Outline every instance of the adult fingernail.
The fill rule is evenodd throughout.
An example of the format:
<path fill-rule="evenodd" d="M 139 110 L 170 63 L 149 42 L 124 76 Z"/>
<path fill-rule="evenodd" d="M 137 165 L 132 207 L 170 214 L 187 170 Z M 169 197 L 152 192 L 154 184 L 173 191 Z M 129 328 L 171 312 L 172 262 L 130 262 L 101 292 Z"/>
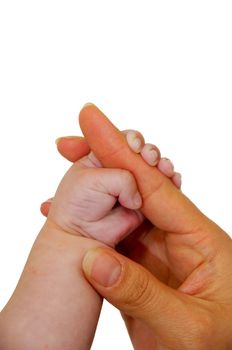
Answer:
<path fill-rule="evenodd" d="M 100 249 L 95 249 L 88 251 L 83 260 L 82 266 L 85 273 L 90 279 L 94 281 L 98 284 L 104 287 L 110 287 L 114 285 L 118 280 L 121 274 L 122 267 L 119 261 L 113 256 L 105 252 Z"/>
<path fill-rule="evenodd" d="M 56 145 L 58 145 L 58 144 L 62 138 L 63 137 L 60 137 L 55 140 Z"/>
<path fill-rule="evenodd" d="M 85 103 L 82 108 L 82 109 L 88 106 L 90 106 L 94 104 L 90 102 L 87 103 Z"/>
<path fill-rule="evenodd" d="M 141 151 L 142 147 L 142 143 L 140 139 L 135 132 L 131 132 L 129 131 L 126 136 L 127 140 L 128 143 L 130 147 L 134 152 L 139 153 Z"/>
<path fill-rule="evenodd" d="M 55 142 L 58 146 L 58 143 L 62 140 L 69 140 L 76 139 L 76 136 L 62 136 L 64 137 L 60 137 L 55 140 Z"/>

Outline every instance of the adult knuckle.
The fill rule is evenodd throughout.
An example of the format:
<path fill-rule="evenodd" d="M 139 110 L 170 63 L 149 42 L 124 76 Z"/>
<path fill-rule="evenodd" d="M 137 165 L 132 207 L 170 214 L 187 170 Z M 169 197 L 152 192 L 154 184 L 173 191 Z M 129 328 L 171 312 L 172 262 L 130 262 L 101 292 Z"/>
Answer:
<path fill-rule="evenodd" d="M 127 153 L 129 149 L 127 144 L 125 143 L 124 143 L 119 146 L 117 144 L 116 146 L 112 145 L 112 147 L 103 154 L 105 155 L 101 155 L 100 159 L 103 163 L 109 159 L 113 160 L 117 160 L 117 158 L 119 158 Z"/>
<path fill-rule="evenodd" d="M 152 288 L 150 280 L 147 274 L 146 274 L 138 276 L 138 277 L 133 285 L 133 287 L 129 289 L 127 294 L 126 307 L 127 305 L 129 311 L 140 310 L 143 314 L 144 310 L 149 310 L 151 305 L 154 301 L 154 288 Z"/>
<path fill-rule="evenodd" d="M 148 201 L 157 193 L 159 193 L 165 184 L 165 180 L 167 179 L 161 178 L 159 180 L 152 182 L 152 183 L 148 189 L 144 192 L 143 193 L 143 199 L 144 201 Z"/>
<path fill-rule="evenodd" d="M 217 349 L 213 346 L 216 344 L 215 334 L 216 336 L 216 331 L 213 317 L 212 316 L 209 312 L 206 311 L 202 313 L 197 315 L 194 315 L 191 320 L 191 324 L 189 328 L 190 330 L 189 335 L 190 341 L 191 341 L 195 344 L 197 344 L 199 350 L 208 349 L 208 348 L 213 349 Z"/>

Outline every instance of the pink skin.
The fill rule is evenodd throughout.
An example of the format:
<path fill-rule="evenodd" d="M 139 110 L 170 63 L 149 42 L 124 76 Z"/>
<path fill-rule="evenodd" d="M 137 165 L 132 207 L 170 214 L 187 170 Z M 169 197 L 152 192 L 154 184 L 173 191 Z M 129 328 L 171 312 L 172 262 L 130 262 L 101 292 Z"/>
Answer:
<path fill-rule="evenodd" d="M 62 229 L 70 233 L 96 239 L 101 242 L 113 247 L 126 236 L 137 228 L 143 221 L 143 216 L 138 209 L 142 206 L 142 200 L 137 188 L 134 178 L 130 172 L 120 169 L 107 169 L 96 166 L 97 161 L 91 152 L 89 155 L 74 163 L 64 177 L 59 186 L 48 215 L 48 219 Z"/>

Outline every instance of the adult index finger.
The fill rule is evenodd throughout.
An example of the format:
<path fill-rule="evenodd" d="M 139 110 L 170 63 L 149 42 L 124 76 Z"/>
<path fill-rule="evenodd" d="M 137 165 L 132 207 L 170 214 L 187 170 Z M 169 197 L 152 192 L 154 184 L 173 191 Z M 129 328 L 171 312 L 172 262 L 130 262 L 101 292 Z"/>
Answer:
<path fill-rule="evenodd" d="M 179 233 L 194 232 L 201 225 L 202 221 L 205 217 L 188 198 L 173 185 L 171 181 L 164 176 L 157 168 L 148 166 L 139 155 L 130 150 L 123 135 L 101 111 L 94 104 L 86 104 L 80 112 L 79 118 L 80 126 L 87 141 L 91 149 L 104 166 L 110 168 L 120 168 L 128 170 L 134 174 L 138 187 L 143 199 L 142 213 L 156 226 L 161 229 L 166 231 Z"/>

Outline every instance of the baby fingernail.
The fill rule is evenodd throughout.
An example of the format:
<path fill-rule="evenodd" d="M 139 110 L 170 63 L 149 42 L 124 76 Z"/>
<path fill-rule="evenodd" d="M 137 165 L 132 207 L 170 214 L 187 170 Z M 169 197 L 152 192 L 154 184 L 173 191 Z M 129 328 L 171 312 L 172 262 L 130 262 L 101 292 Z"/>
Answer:
<path fill-rule="evenodd" d="M 157 164 L 158 158 L 158 152 L 155 150 L 150 150 L 148 154 L 148 158 L 149 164 L 154 166 L 155 165 Z"/>
<path fill-rule="evenodd" d="M 163 159 L 166 161 L 167 165 L 168 163 L 174 170 L 174 166 L 170 159 L 166 158 Z"/>
<path fill-rule="evenodd" d="M 180 173 L 175 173 L 173 177 L 173 181 L 175 185 L 179 188 L 181 188 L 182 181 L 182 177 Z"/>
<path fill-rule="evenodd" d="M 138 153 L 140 152 L 142 147 L 142 143 L 140 139 L 136 134 L 137 133 L 132 132 L 128 132 L 126 137 L 127 139 L 127 141 L 130 147 L 134 152 Z"/>
<path fill-rule="evenodd" d="M 140 208 L 142 204 L 142 200 L 141 196 L 139 192 L 137 192 L 134 197 L 133 200 L 133 202 L 136 207 L 136 208 Z"/>
<path fill-rule="evenodd" d="M 172 176 L 174 171 L 174 166 L 170 159 L 166 158 L 162 159 L 164 160 L 164 162 L 166 170 L 166 175 L 168 176 Z"/>
<path fill-rule="evenodd" d="M 141 148 L 141 142 L 139 138 L 135 138 L 133 142 L 133 147 L 134 151 L 139 153 Z"/>

